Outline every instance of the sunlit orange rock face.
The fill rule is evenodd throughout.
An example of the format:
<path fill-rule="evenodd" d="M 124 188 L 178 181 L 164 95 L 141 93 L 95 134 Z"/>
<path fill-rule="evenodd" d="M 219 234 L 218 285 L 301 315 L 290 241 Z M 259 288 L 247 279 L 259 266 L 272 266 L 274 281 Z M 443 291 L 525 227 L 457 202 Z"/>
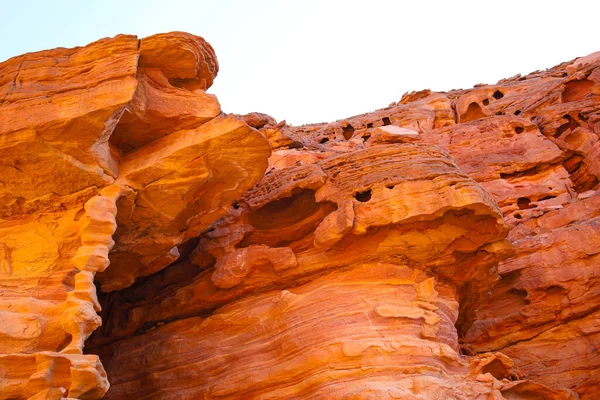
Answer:
<path fill-rule="evenodd" d="M 263 177 L 271 151 L 267 139 L 237 117 L 223 114 L 215 97 L 205 93 L 219 70 L 213 49 L 200 38 L 180 32 L 141 39 L 123 35 L 95 42 L 83 48 L 50 50 L 17 57 L 0 64 L 0 379 L 0 399 L 102 398 L 110 386 L 102 361 L 95 355 L 83 353 L 85 339 L 103 322 L 96 312 L 101 310 L 94 282 L 107 291 L 129 287 L 136 278 L 154 274 L 180 257 L 178 246 L 204 231 L 227 212 L 230 205 Z"/>
<path fill-rule="evenodd" d="M 200 37 L 177 32 L 142 39 L 122 35 L 73 49 L 58 49 L 23 55 L 0 64 L 0 399 L 591 399 L 600 397 L 600 53 L 593 54 L 544 71 L 462 91 L 409 93 L 385 109 L 331 123 L 293 127 L 259 112 L 241 116 L 223 113 L 215 96 L 207 92 L 219 70 L 214 50 Z"/>

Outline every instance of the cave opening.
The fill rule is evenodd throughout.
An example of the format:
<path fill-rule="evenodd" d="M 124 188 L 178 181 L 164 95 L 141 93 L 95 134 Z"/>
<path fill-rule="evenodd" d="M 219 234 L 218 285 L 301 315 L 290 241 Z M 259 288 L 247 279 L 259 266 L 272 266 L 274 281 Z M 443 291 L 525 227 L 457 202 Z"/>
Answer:
<path fill-rule="evenodd" d="M 357 192 L 354 197 L 357 200 L 360 202 L 367 202 L 371 199 L 372 195 L 372 193 L 370 189 L 365 191 L 359 192 Z"/>
<path fill-rule="evenodd" d="M 563 162 L 563 166 L 570 174 L 575 172 L 579 169 L 584 158 L 582 155 L 576 154 L 575 154 Z"/>
<path fill-rule="evenodd" d="M 567 114 L 562 117 L 567 120 L 567 122 L 559 126 L 555 133 L 553 135 L 554 138 L 559 138 L 568 130 L 571 132 L 575 130 L 580 125 L 569 115 Z"/>
<path fill-rule="evenodd" d="M 214 232 L 215 228 L 210 228 L 199 236 L 188 240 L 178 246 L 180 257 L 170 265 L 150 275 L 137 278 L 133 284 L 123 289 L 103 293 L 100 288 L 101 281 L 95 282 L 98 299 L 102 309 L 99 314 L 103 323 L 90 337 L 86 343 L 86 352 L 106 357 L 106 350 L 110 344 L 123 338 L 143 334 L 159 326 L 179 319 L 203 315 L 208 316 L 214 309 L 200 303 L 189 302 L 179 303 L 200 290 L 211 290 L 210 279 L 216 259 L 201 267 L 193 263 L 193 253 L 204 235 Z M 289 247 L 296 251 L 306 246 L 306 237 L 312 242 L 312 233 L 325 217 L 337 209 L 337 204 L 330 202 L 317 202 L 315 198 L 315 190 L 296 188 L 289 196 L 272 201 L 257 209 L 248 212 L 247 217 L 249 223 L 254 227 L 253 231 L 245 233 L 237 248 L 244 248 L 254 244 L 266 245 L 272 247 Z"/>
<path fill-rule="evenodd" d="M 566 83 L 561 97 L 563 103 L 571 102 L 580 100 L 584 98 L 591 93 L 591 89 L 596 83 L 592 81 L 587 79 L 583 79 L 581 80 L 576 80 Z"/>
<path fill-rule="evenodd" d="M 473 103 L 470 103 L 465 113 L 461 115 L 461 121 L 464 122 L 475 120 L 486 117 L 486 115 L 482 110 L 479 104 L 475 102 L 471 102 Z"/>
<path fill-rule="evenodd" d="M 309 235 L 326 216 L 337 209 L 336 203 L 328 202 L 317 202 L 315 198 L 315 190 L 296 188 L 291 195 L 271 202 L 258 209 L 251 211 L 248 217 L 248 223 L 253 226 L 254 231 L 246 235 L 243 240 L 239 243 L 239 247 L 246 247 L 252 244 L 265 244 L 271 247 L 279 247 L 286 246 L 295 247 L 293 243 Z"/>
<path fill-rule="evenodd" d="M 142 325 L 131 331 L 127 330 L 127 326 L 131 321 L 133 310 L 141 304 L 149 305 L 158 304 L 197 278 L 204 270 L 189 261 L 190 255 L 199 242 L 200 236 L 188 240 L 177 246 L 180 257 L 168 266 L 150 275 L 137 277 L 131 285 L 125 288 L 106 292 L 101 290 L 101 282 L 96 280 L 95 284 L 98 301 L 102 308 L 99 314 L 102 320 L 102 325 L 94 331 L 86 343 L 85 351 L 96 355 L 105 346 L 124 337 L 140 334 L 156 325 L 162 319 L 157 316 L 156 322 L 151 318 Z"/>
<path fill-rule="evenodd" d="M 501 91 L 497 90 L 493 93 L 493 97 L 497 100 L 501 99 L 505 96 L 504 95 Z"/>
<path fill-rule="evenodd" d="M 355 131 L 355 128 L 351 125 L 349 124 L 343 128 L 343 135 L 346 140 L 350 140 L 353 136 Z"/>
<path fill-rule="evenodd" d="M 531 200 L 528 198 L 522 197 L 517 200 L 517 202 L 518 208 L 522 210 L 525 209 L 535 208 L 535 205 L 531 205 Z"/>

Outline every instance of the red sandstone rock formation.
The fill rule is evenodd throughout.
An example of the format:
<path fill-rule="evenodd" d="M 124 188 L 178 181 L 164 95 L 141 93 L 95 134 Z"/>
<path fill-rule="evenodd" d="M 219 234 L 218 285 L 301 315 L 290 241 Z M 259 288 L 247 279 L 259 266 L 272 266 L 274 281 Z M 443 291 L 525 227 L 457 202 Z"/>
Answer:
<path fill-rule="evenodd" d="M 594 399 L 600 397 L 600 264 L 600 53 L 543 71 L 464 91 L 410 93 L 388 108 L 333 123 L 293 127 L 260 113 L 238 116 L 223 114 L 215 96 L 206 93 L 219 69 L 213 49 L 203 39 L 184 33 L 169 33 L 142 39 L 123 35 L 74 49 L 58 49 L 19 56 L 0 65 L 0 399 L 199 399 L 277 399 L 388 398 L 413 399 Z"/>
<path fill-rule="evenodd" d="M 235 117 L 222 114 L 216 98 L 204 91 L 212 82 L 218 68 L 212 48 L 200 38 L 182 32 L 139 39 L 132 36 L 118 36 L 75 49 L 59 49 L 20 56 L 1 63 L 0 144 L 0 353 L 0 399 L 101 398 L 110 386 L 99 357 L 82 353 L 85 340 L 101 323 L 95 281 L 108 291 L 131 286 L 136 277 L 150 275 L 179 259 L 178 245 L 202 232 L 227 212 L 229 205 L 262 178 L 268 164 L 269 144 L 259 133 Z"/>

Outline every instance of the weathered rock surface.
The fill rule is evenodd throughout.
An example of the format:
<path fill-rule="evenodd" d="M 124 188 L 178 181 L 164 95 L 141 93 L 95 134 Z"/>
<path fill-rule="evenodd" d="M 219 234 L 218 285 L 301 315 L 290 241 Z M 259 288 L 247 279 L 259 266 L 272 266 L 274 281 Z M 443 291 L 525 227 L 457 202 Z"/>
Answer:
<path fill-rule="evenodd" d="M 139 39 L 131 35 L 105 39 L 82 48 L 53 50 L 19 56 L 0 65 L 0 113 L 0 399 L 101 398 L 110 386 L 103 366 L 97 355 L 83 354 L 84 341 L 102 324 L 94 279 L 109 290 L 128 286 L 138 277 L 156 272 L 179 257 L 177 245 L 193 237 L 227 212 L 229 205 L 264 176 L 270 151 L 268 141 L 238 118 L 222 115 L 215 97 L 205 93 L 218 69 L 212 48 L 200 38 L 182 32 Z M 106 270 L 110 263 L 119 274 Z"/>
<path fill-rule="evenodd" d="M 0 65 L 0 399 L 147 399 L 250 398 L 275 399 L 390 398 L 413 399 L 596 399 L 600 394 L 600 59 L 598 53 L 540 72 L 470 89 L 445 93 L 413 92 L 385 109 L 335 122 L 294 127 L 257 112 L 240 116 L 222 114 L 216 96 L 206 93 L 219 69 L 213 48 L 198 36 L 177 32 L 140 39 L 123 35 L 74 49 L 58 49 L 23 55 Z"/>

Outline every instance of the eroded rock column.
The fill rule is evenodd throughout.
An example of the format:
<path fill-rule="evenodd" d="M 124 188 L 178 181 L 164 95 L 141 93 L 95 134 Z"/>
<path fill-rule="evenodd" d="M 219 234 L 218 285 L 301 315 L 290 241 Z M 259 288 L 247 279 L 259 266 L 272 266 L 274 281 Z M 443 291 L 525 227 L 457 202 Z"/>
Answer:
<path fill-rule="evenodd" d="M 108 140 L 126 105 L 133 97 L 137 83 L 135 77 L 139 41 L 134 36 L 120 36 L 91 44 L 84 48 L 52 50 L 16 57 L 0 65 L 2 79 L 0 111 L 0 250 L 0 391 L 2 398 L 101 398 L 110 385 L 98 356 L 82 354 L 84 341 L 101 322 L 93 277 L 108 265 L 108 252 L 114 243 L 111 238 L 115 228 L 116 200 L 119 190 L 110 189 L 118 173 Z"/>

